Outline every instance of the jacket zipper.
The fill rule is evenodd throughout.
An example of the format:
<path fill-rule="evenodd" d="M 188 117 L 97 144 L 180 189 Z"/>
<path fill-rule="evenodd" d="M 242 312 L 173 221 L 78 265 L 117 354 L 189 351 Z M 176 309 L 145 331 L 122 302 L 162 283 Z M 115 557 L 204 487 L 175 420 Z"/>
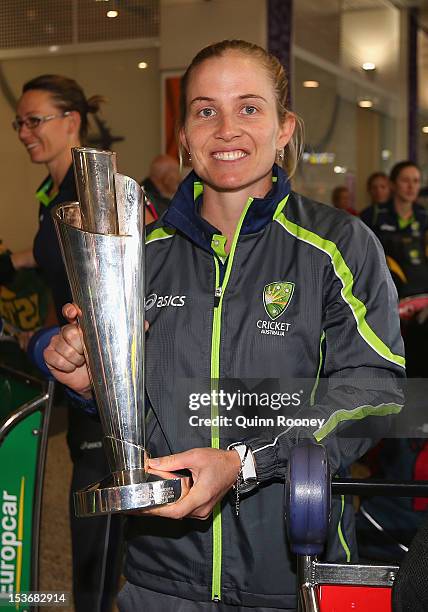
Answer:
<path fill-rule="evenodd" d="M 220 373 L 220 352 L 221 330 L 222 305 L 225 292 L 230 276 L 237 243 L 243 221 L 253 198 L 249 198 L 239 220 L 233 239 L 231 249 L 227 260 L 226 269 L 222 284 L 220 284 L 220 272 L 218 260 L 214 256 L 215 274 L 214 310 L 211 347 L 211 391 L 218 390 L 218 384 Z M 221 600 L 222 543 L 222 528 L 221 501 L 214 506 L 213 513 L 213 552 L 212 575 L 212 600 L 217 602 Z M 220 443 L 219 426 L 211 426 L 211 448 L 220 449 Z M 219 408 L 217 403 L 212 402 L 211 407 L 211 420 L 219 415 Z M 212 393 L 211 397 L 218 397 L 217 393 Z"/>
<path fill-rule="evenodd" d="M 215 269 L 215 283 L 216 287 L 215 292 L 211 360 L 211 398 L 218 397 L 213 391 L 218 390 L 219 366 L 219 353 L 221 334 L 221 309 L 220 305 L 222 293 L 222 289 L 219 285 L 220 274 L 218 261 L 214 257 Z M 221 574 L 222 552 L 222 544 L 221 503 L 219 502 L 214 506 L 213 513 L 213 554 L 212 577 L 212 600 L 216 601 L 220 601 L 221 597 Z M 220 444 L 218 426 L 211 426 L 211 447 L 219 450 Z M 211 419 L 214 419 L 219 413 L 218 404 L 213 401 L 211 405 Z"/>

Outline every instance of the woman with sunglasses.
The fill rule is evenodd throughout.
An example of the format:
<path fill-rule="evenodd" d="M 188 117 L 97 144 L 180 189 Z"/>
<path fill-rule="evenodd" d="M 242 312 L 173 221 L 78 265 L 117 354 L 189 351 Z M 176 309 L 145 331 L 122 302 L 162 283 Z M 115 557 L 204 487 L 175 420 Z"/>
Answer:
<path fill-rule="evenodd" d="M 64 201 L 76 201 L 77 197 L 73 173 L 71 148 L 82 146 L 88 130 L 88 114 L 97 112 L 102 99 L 99 95 L 87 99 L 81 87 L 72 79 L 57 75 L 41 75 L 24 84 L 13 124 L 19 139 L 28 152 L 31 162 L 45 165 L 49 173 L 36 192 L 36 198 L 39 203 L 39 227 L 34 240 L 33 248 L 21 252 L 4 254 L 0 260 L 0 283 L 10 282 L 18 269 L 36 267 L 40 269 L 52 293 L 58 322 L 63 324 L 62 306 L 72 298 L 51 214 L 52 207 Z M 73 593 L 76 612 L 109 610 L 117 582 L 113 569 L 117 567 L 107 555 L 115 555 L 115 550 L 118 546 L 120 526 L 117 520 L 111 523 L 104 516 L 90 521 L 75 518 L 73 506 L 70 504 L 73 568 Z M 91 481 L 103 476 L 108 470 L 102 446 L 102 427 L 80 409 L 70 408 L 67 439 L 73 464 L 71 491 L 75 491 Z M 104 580 L 104 567 L 107 567 L 107 575 Z"/>
<path fill-rule="evenodd" d="M 129 518 L 128 556 L 125 571 L 128 582 L 119 596 L 120 612 L 211 612 L 296 610 L 294 560 L 288 549 L 283 511 L 285 475 L 290 448 L 303 438 L 326 444 L 334 473 L 345 468 L 368 448 L 394 412 L 400 409 L 395 377 L 403 376 L 404 361 L 397 313 L 385 306 L 397 299 L 377 241 L 358 219 L 293 193 L 283 161 L 291 174 L 297 165 L 296 116 L 287 109 L 287 80 L 281 62 L 253 43 L 234 40 L 211 45 L 198 53 L 182 78 L 179 136 L 183 155 L 191 159 L 193 170 L 180 186 L 166 213 L 149 229 L 146 241 L 147 285 L 146 401 L 149 405 L 146 433 L 149 469 L 171 472 L 186 470 L 191 473 L 190 491 L 175 503 Z M 53 374 L 87 400 L 92 396 L 80 333 L 75 323 L 78 309 L 70 303 L 63 309 L 70 322 L 45 350 L 45 359 Z M 327 559 L 349 561 L 353 557 L 351 504 L 334 499 Z M 290 418 L 291 425 L 263 425 L 279 406 L 266 404 L 267 395 L 276 402 L 279 390 L 289 391 L 304 378 L 310 393 L 293 398 L 294 404 L 287 404 L 287 393 L 282 397 L 281 416 Z M 319 374 L 331 380 L 328 390 L 314 385 Z M 306 429 L 300 419 L 310 417 Z"/>

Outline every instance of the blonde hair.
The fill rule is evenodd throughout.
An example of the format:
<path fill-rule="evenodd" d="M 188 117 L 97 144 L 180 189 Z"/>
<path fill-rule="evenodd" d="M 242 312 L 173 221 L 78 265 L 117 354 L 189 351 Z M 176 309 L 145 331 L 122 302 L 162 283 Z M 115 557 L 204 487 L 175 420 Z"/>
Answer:
<path fill-rule="evenodd" d="M 302 119 L 287 109 L 288 81 L 283 67 L 277 58 L 258 45 L 241 40 L 224 40 L 208 46 L 197 53 L 188 67 L 181 80 L 179 115 L 179 123 L 177 127 L 177 132 L 185 125 L 187 109 L 187 91 L 191 75 L 194 69 L 208 59 L 220 57 L 229 51 L 236 51 L 257 59 L 265 69 L 273 85 L 276 100 L 277 114 L 281 126 L 288 115 L 295 118 L 296 126 L 293 134 L 284 151 L 284 159 L 280 162 L 287 171 L 290 178 L 295 173 L 299 159 L 303 151 L 303 143 L 304 127 Z M 179 147 L 180 165 L 182 162 L 184 148 L 179 140 Z"/>

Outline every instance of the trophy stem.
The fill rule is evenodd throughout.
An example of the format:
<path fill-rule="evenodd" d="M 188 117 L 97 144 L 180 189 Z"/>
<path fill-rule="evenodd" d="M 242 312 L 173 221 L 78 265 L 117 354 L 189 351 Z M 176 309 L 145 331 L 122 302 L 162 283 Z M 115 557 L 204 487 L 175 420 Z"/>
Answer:
<path fill-rule="evenodd" d="M 114 437 L 110 436 L 103 437 L 103 444 L 109 465 L 112 473 L 117 472 L 126 472 L 134 470 L 144 470 L 144 455 L 145 451 L 143 446 L 138 444 Z"/>
<path fill-rule="evenodd" d="M 112 473 L 112 477 L 114 482 L 116 486 L 121 486 L 133 484 L 138 484 L 143 483 L 147 481 L 148 474 L 143 467 L 140 469 L 126 470 L 114 472 Z"/>

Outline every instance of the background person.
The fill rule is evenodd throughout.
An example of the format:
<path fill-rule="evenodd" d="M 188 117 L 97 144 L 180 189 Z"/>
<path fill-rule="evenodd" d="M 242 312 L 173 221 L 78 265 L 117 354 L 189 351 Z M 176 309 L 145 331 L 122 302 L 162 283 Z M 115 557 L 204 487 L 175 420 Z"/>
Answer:
<path fill-rule="evenodd" d="M 357 214 L 355 210 L 351 204 L 351 195 L 349 189 L 343 185 L 339 185 L 341 186 L 336 186 L 333 190 L 331 198 L 333 206 L 338 209 L 349 213 L 350 214 L 355 215 Z"/>
<path fill-rule="evenodd" d="M 391 193 L 391 188 L 389 179 L 388 175 L 383 172 L 375 172 L 370 175 L 367 180 L 367 192 L 369 196 L 370 201 L 370 205 L 377 205 L 386 203 L 390 199 Z"/>
<path fill-rule="evenodd" d="M 379 238 L 385 251 L 386 259 L 400 299 L 428 293 L 428 212 L 416 202 L 421 184 L 421 175 L 419 167 L 411 161 L 405 160 L 394 165 L 390 173 L 391 197 L 386 203 L 372 205 L 362 213 L 361 218 Z M 357 525 L 361 554 L 367 558 L 396 562 L 401 560 L 428 509 L 428 499 L 418 498 L 373 497 L 363 501 L 360 508 Z M 424 439 L 384 439 L 374 455 L 375 461 L 371 466 L 373 475 L 388 479 L 411 480 L 424 480 L 428 478 L 428 445 Z M 428 309 L 424 310 L 410 320 L 402 322 L 403 336 L 405 346 L 407 374 L 409 378 L 417 377 L 424 378 L 428 376 L 427 358 L 428 342 Z"/>
<path fill-rule="evenodd" d="M 301 437 L 322 441 L 328 449 L 334 472 L 347 467 L 372 444 L 400 397 L 395 390 L 396 377 L 402 377 L 404 364 L 397 312 L 384 306 L 397 300 L 378 242 L 359 220 L 291 192 L 288 175 L 274 162 L 285 159 L 291 174 L 296 164 L 295 115 L 286 109 L 287 80 L 278 60 L 256 45 L 242 41 L 223 41 L 201 50 L 193 60 L 182 80 L 180 140 L 186 156 L 190 156 L 194 170 L 181 184 L 168 209 L 147 237 L 147 293 L 183 296 L 181 307 L 152 307 L 147 310 L 146 386 L 151 408 L 145 439 L 154 458 L 149 460 L 149 469 L 169 471 L 189 469 L 193 484 L 189 493 L 173 505 L 151 510 L 143 517 L 130 517 L 126 574 L 128 582 L 118 598 L 121 612 L 260 610 L 295 610 L 296 579 L 287 543 L 283 516 L 284 480 L 289 449 Z M 231 380 L 316 378 L 319 371 L 334 379 L 326 395 L 292 414 L 326 418 L 326 426 L 314 431 L 298 427 L 272 435 L 267 431 L 187 427 L 189 395 L 181 391 L 180 381 Z M 63 310 L 71 322 L 53 339 L 44 356 L 55 377 L 88 400 L 92 396 L 79 330 L 75 324 L 78 309 L 70 304 Z M 335 498 L 327 559 L 351 559 L 355 546 L 352 542 L 352 506 Z M 280 335 L 262 334 L 258 321 L 275 322 L 289 328 Z M 343 439 L 335 434 L 343 428 L 347 433 L 364 424 L 362 435 Z M 379 393 L 378 378 L 392 385 L 391 392 Z M 374 381 L 368 386 L 358 382 L 358 376 Z M 207 416 L 218 410 L 215 405 L 205 408 Z M 341 277 L 339 269 L 353 271 Z M 357 306 L 362 318 L 353 317 Z M 368 405 L 376 416 L 370 419 Z M 235 495 L 227 495 L 235 484 Z"/>
<path fill-rule="evenodd" d="M 391 198 L 383 205 L 373 205 L 367 208 L 361 215 L 361 219 L 371 228 L 381 241 L 400 299 L 412 295 L 428 292 L 428 246 L 427 242 L 428 220 L 428 213 L 425 208 L 418 204 L 417 200 L 421 184 L 421 175 L 419 167 L 411 161 L 403 161 L 394 165 L 390 174 L 390 181 L 392 193 Z"/>
<path fill-rule="evenodd" d="M 86 99 L 83 90 L 74 80 L 58 75 L 42 75 L 25 83 L 19 100 L 13 125 L 20 140 L 27 150 L 32 163 L 44 164 L 48 171 L 48 175 L 37 190 L 36 197 L 39 203 L 39 226 L 32 248 L 21 252 L 4 254 L 0 259 L 0 283 L 12 282 L 17 270 L 37 267 L 42 273 L 53 295 L 58 321 L 63 324 L 62 306 L 72 298 L 51 213 L 53 207 L 61 202 L 77 200 L 72 163 L 71 147 L 80 147 L 87 132 L 88 124 L 88 114 L 96 112 L 102 99 L 98 96 Z M 70 493 L 70 517 L 72 541 L 73 575 L 73 593 L 76 612 L 85 612 L 92 610 L 109 610 L 116 590 L 118 575 L 117 551 L 120 544 L 120 522 L 118 517 L 98 517 L 90 521 L 76 518 Z M 109 470 L 102 446 L 102 432 L 100 424 L 78 408 L 69 409 L 67 440 L 73 465 L 71 493 L 106 475 Z"/>
<path fill-rule="evenodd" d="M 178 161 L 169 155 L 157 155 L 150 164 L 149 176 L 144 179 L 141 184 L 154 208 L 154 212 L 149 203 L 149 209 L 155 219 L 159 218 L 167 209 L 171 200 L 177 189 L 180 182 L 180 171 Z"/>

